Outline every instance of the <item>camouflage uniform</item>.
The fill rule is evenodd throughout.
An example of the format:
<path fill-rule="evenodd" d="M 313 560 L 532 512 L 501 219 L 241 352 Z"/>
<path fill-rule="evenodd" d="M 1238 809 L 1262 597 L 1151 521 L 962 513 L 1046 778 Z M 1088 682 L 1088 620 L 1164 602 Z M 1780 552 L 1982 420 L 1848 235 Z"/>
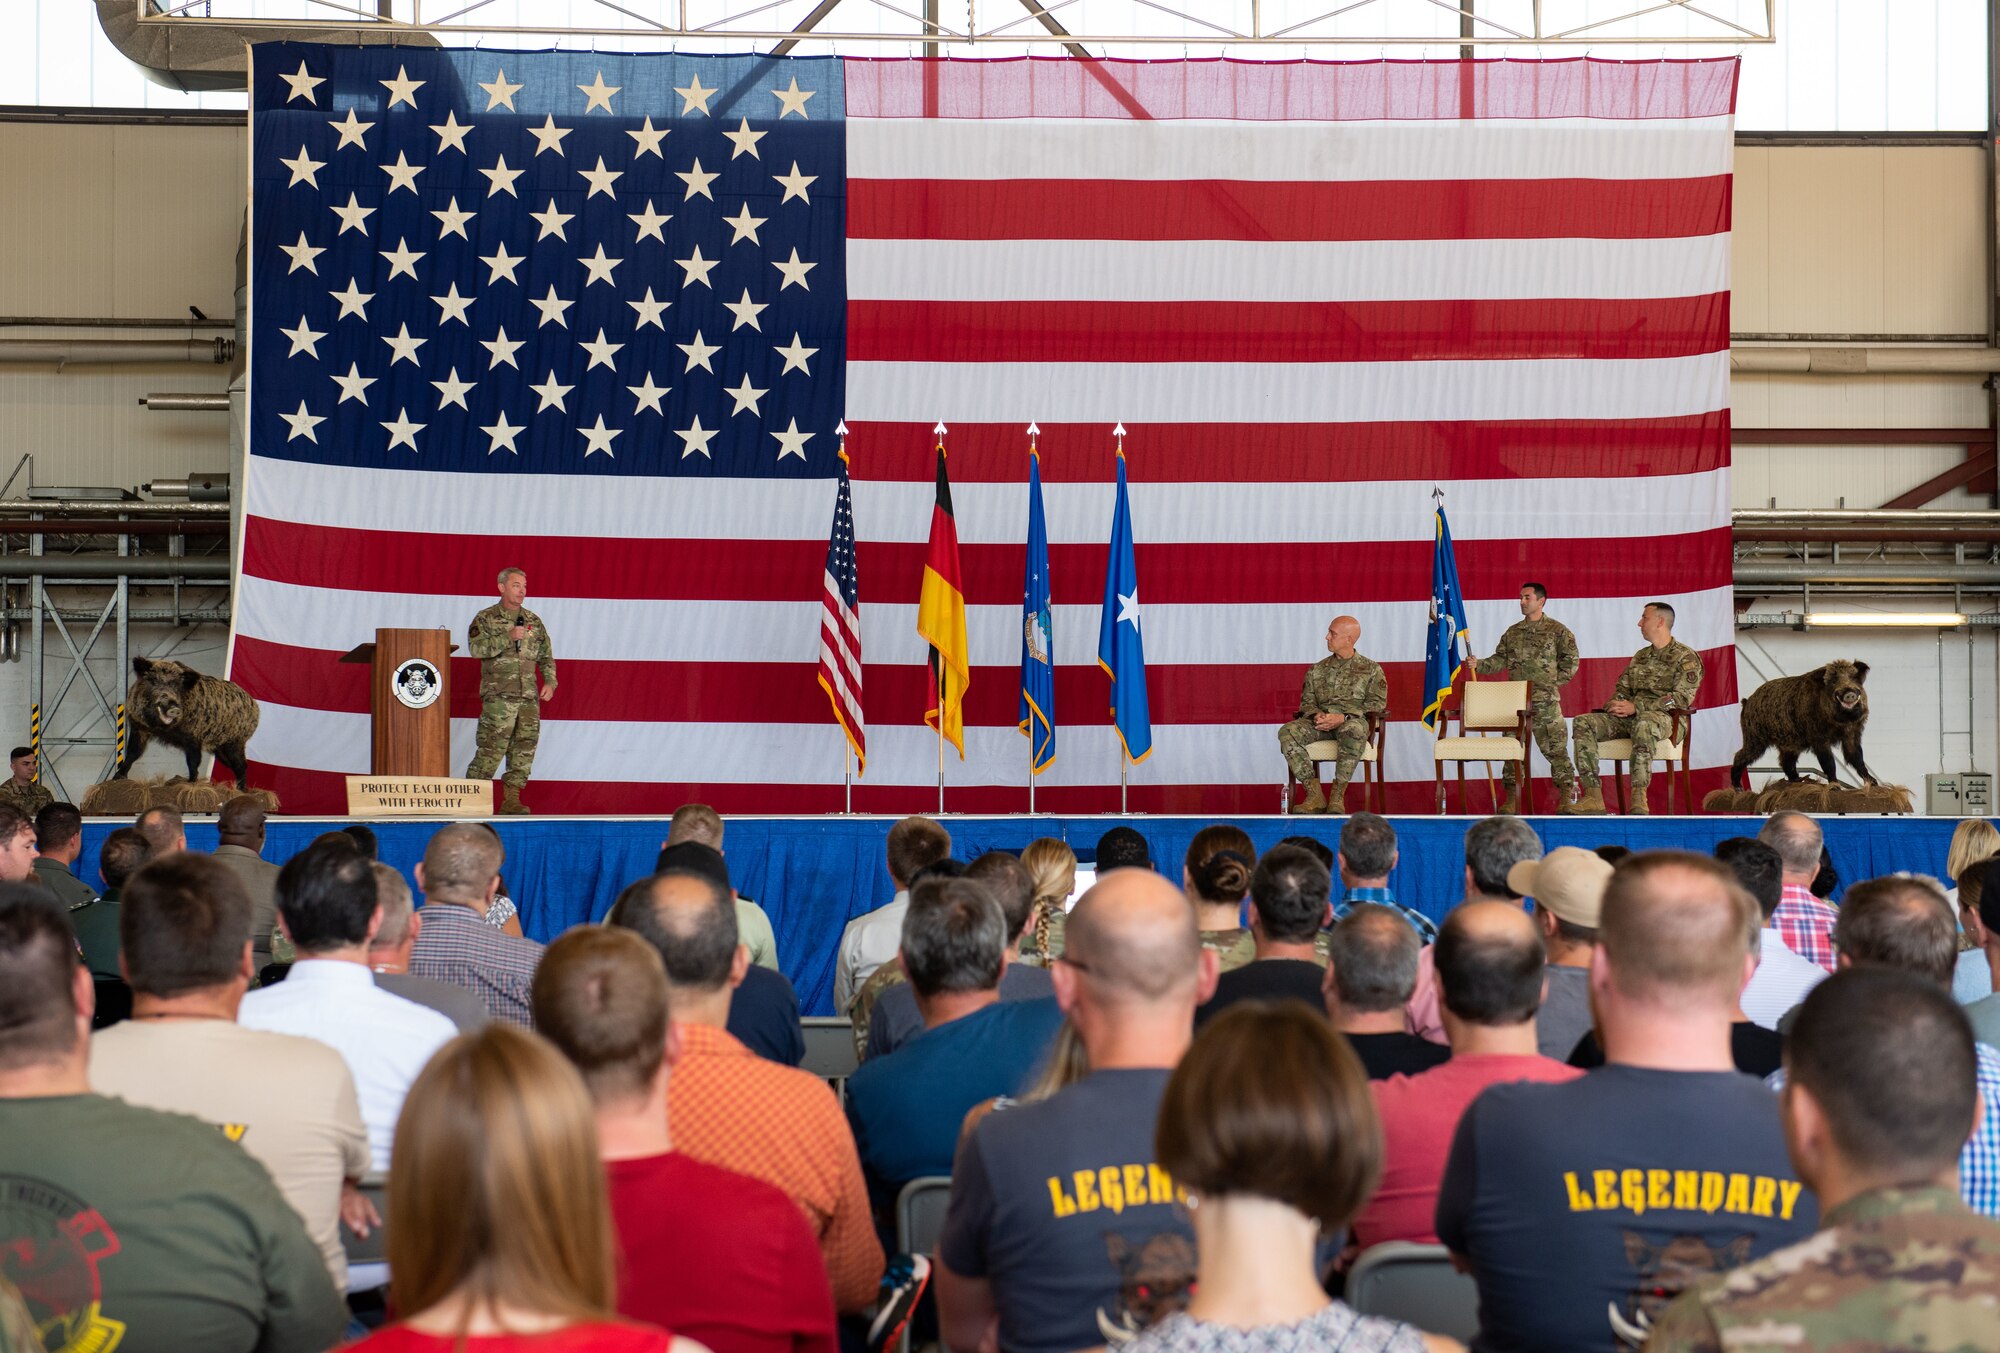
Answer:
<path fill-rule="evenodd" d="M 37 780 L 24 784 L 18 784 L 10 778 L 0 783 L 0 800 L 20 810 L 32 821 L 40 810 L 54 801 L 53 794 Z"/>
<path fill-rule="evenodd" d="M 1574 635 L 1567 627 L 1545 615 L 1533 620 L 1522 619 L 1504 633 L 1492 654 L 1475 662 L 1474 671 L 1484 677 L 1506 669 L 1511 679 L 1529 681 L 1529 722 L 1534 741 L 1549 764 L 1560 801 L 1566 801 L 1574 776 L 1568 752 L 1560 689 L 1577 673 L 1581 660 Z M 1503 782 L 1510 791 L 1517 782 L 1516 762 L 1503 762 Z"/>
<path fill-rule="evenodd" d="M 1378 713 L 1387 706 L 1387 682 L 1381 666 L 1356 652 L 1346 659 L 1331 655 L 1312 666 L 1304 680 L 1297 716 L 1278 729 L 1278 741 L 1293 778 L 1301 784 L 1318 784 L 1318 769 L 1305 750 L 1314 741 L 1330 739 L 1338 743 L 1336 783 L 1344 787 L 1351 778 L 1366 746 L 1369 732 L 1367 719 L 1360 716 Z M 1322 733 L 1313 724 L 1314 715 L 1337 712 L 1349 717 L 1332 733 Z"/>
<path fill-rule="evenodd" d="M 540 618 L 524 607 L 511 615 L 498 603 L 476 614 L 468 630 L 470 655 L 481 660 L 482 711 L 478 725 L 476 754 L 466 773 L 466 779 L 491 780 L 504 755 L 507 767 L 502 783 L 519 792 L 531 775 L 540 727 L 536 672 L 544 689 L 553 690 L 558 682 L 549 633 Z M 508 632 L 517 623 L 529 627 L 517 653 Z"/>
<path fill-rule="evenodd" d="M 1761 1353 L 1843 1353 L 1847 1350 L 1988 1349 L 1996 1347 L 1996 1307 L 2000 1307 L 2000 1226 L 1968 1209 L 1954 1191 L 1931 1187 L 1881 1189 L 1862 1194 L 1827 1214 L 1819 1232 L 1809 1239 L 1701 1283 L 1675 1300 L 1656 1323 L 1646 1349 L 1670 1353 Z"/>
<path fill-rule="evenodd" d="M 1599 785 L 1598 742 L 1607 739 L 1630 738 L 1634 744 L 1629 774 L 1632 791 L 1642 800 L 1650 780 L 1655 745 L 1668 738 L 1672 724 L 1666 706 L 1690 709 L 1703 672 L 1700 656 L 1686 645 L 1674 639 L 1661 649 L 1649 644 L 1639 651 L 1617 682 L 1612 699 L 1632 701 L 1636 714 L 1621 717 L 1605 712 L 1581 713 L 1573 722 L 1576 773 L 1587 791 Z"/>

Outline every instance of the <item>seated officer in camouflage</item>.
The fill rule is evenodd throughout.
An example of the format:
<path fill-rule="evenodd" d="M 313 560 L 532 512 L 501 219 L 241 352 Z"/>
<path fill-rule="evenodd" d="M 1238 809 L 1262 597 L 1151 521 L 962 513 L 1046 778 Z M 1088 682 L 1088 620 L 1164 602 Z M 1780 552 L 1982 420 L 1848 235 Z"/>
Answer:
<path fill-rule="evenodd" d="M 1561 705 L 1561 688 L 1575 676 L 1581 662 L 1575 636 L 1566 626 L 1543 614 L 1548 591 L 1542 583 L 1530 582 L 1521 586 L 1519 602 L 1523 619 L 1506 630 L 1491 655 L 1473 662 L 1473 673 L 1487 677 L 1505 669 L 1512 680 L 1529 682 L 1529 723 L 1535 743 L 1549 763 L 1559 806 L 1571 802 L 1575 775 L 1568 755 L 1566 728 Z M 1504 762 L 1503 779 L 1507 794 L 1498 812 L 1515 815 L 1521 809 L 1516 763 Z"/>
<path fill-rule="evenodd" d="M 1976 1116 L 1975 1046 L 1970 1025 L 1945 990 L 1916 976 L 1873 965 L 1837 972 L 1807 995 L 1784 1051 L 1788 1075 L 1781 1112 L 1789 1155 L 1818 1202 L 1822 1228 L 1810 1239 L 1699 1283 L 1664 1310 L 1645 1348 L 1665 1353 L 1782 1349 L 1792 1353 L 1845 1353 L 1849 1350 L 1992 1349 L 2000 1346 L 2000 1225 L 1974 1212 L 1960 1197 L 1955 1168 Z"/>
<path fill-rule="evenodd" d="M 19 809 L 23 815 L 32 820 L 45 807 L 54 801 L 53 793 L 35 779 L 37 768 L 37 758 L 34 748 L 23 746 L 14 748 L 10 755 L 10 777 L 0 783 L 0 803 L 7 803 Z"/>
<path fill-rule="evenodd" d="M 508 567 L 498 577 L 499 602 L 476 614 L 469 628 L 469 651 L 481 661 L 482 712 L 478 725 L 476 754 L 466 773 L 467 779 L 490 780 L 505 756 L 503 813 L 522 814 L 530 812 L 519 797 L 531 773 L 540 729 L 538 701 L 548 701 L 555 693 L 557 681 L 550 637 L 544 623 L 523 605 L 528 588 L 524 570 Z"/>
<path fill-rule="evenodd" d="M 1580 714 L 1573 722 L 1575 768 L 1583 790 L 1578 801 L 1561 811 L 1573 814 L 1601 814 L 1606 811 L 1600 788 L 1598 742 L 1605 739 L 1631 738 L 1633 746 L 1629 770 L 1632 815 L 1649 814 L 1647 794 L 1655 748 L 1671 731 L 1670 709 L 1691 710 L 1704 667 L 1696 651 L 1672 638 L 1675 609 L 1659 600 L 1644 606 L 1638 626 L 1648 642 L 1631 661 L 1602 712 Z"/>
<path fill-rule="evenodd" d="M 1381 717 L 1387 706 L 1386 676 L 1379 664 L 1355 652 L 1362 627 L 1355 617 L 1343 615 L 1331 621 L 1325 641 L 1331 655 L 1312 666 L 1305 679 L 1296 717 L 1278 729 L 1278 741 L 1293 779 L 1306 788 L 1305 799 L 1291 807 L 1291 813 L 1344 813 L 1346 790 L 1369 738 L 1369 715 Z M 1329 738 L 1338 743 L 1335 781 L 1330 801 L 1322 790 L 1317 766 L 1305 749 L 1313 742 Z"/>

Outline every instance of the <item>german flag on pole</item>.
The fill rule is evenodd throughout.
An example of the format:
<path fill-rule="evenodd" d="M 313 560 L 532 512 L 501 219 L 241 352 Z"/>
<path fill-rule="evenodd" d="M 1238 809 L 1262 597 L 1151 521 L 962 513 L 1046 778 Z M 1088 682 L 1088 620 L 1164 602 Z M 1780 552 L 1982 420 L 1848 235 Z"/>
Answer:
<path fill-rule="evenodd" d="M 963 703 L 969 680 L 969 650 L 957 535 L 946 465 L 945 425 L 937 424 L 936 496 L 920 595 L 917 632 L 931 646 L 928 705 L 924 720 L 957 748 L 964 760 Z"/>

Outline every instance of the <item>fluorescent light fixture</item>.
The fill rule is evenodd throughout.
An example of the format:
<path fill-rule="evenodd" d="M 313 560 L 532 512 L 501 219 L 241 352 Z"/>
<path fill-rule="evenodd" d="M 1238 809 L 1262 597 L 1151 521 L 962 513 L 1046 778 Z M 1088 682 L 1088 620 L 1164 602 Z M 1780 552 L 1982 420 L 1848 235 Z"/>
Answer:
<path fill-rule="evenodd" d="M 1967 615 L 1955 612 L 1861 612 L 1845 613 L 1809 612 L 1805 617 L 1805 624 L 1811 628 L 1834 627 L 1877 627 L 1954 628 L 1967 624 Z"/>

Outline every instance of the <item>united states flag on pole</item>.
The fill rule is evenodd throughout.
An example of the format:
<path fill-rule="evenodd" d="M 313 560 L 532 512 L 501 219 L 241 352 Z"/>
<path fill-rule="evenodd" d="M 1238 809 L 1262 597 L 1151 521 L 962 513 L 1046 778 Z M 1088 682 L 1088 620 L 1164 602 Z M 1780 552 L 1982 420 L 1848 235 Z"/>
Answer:
<path fill-rule="evenodd" d="M 908 812 L 935 802 L 936 734 L 924 725 L 926 652 L 914 625 L 935 474 L 932 425 L 948 424 L 971 654 L 965 761 L 947 765 L 953 809 L 1024 809 L 1016 681 L 1026 502 L 1019 429 L 1039 423 L 1055 627 L 1096 627 L 1114 475 L 1111 426 L 1131 431 L 1155 754 L 1132 772 L 1131 806 L 1150 811 L 1263 811 L 1283 771 L 1274 740 L 1332 613 L 1353 612 L 1391 679 L 1391 805 L 1421 808 L 1431 777 L 1421 724 L 1432 485 L 1449 494 L 1471 624 L 1499 634 L 1523 580 L 1542 581 L 1585 653 L 1568 712 L 1595 707 L 1639 644 L 1639 605 L 1669 599 L 1708 672 L 1693 746 L 1698 767 L 1726 763 L 1735 711 L 1728 503 L 1728 240 L 1735 61 L 1310 63 L 841 60 L 265 46 L 253 68 L 250 458 L 231 673 L 265 704 L 252 770 L 299 812 L 340 807 L 340 774 L 367 766 L 366 671 L 333 660 L 380 625 L 465 627 L 504 565 L 524 567 L 564 671 L 545 723 L 531 800 L 541 812 L 663 812 L 694 796 L 730 811 L 838 809 L 844 738 L 816 684 L 840 418 L 851 425 L 872 754 L 856 808 Z M 1066 727 L 1064 757 L 1040 779 L 1037 808 L 1076 813 L 1117 807 L 1118 743 L 1107 718 Z M 1056 700 L 1072 711 L 1107 709 L 1107 679 L 1082 651 L 1056 669 Z M 477 666 L 454 664 L 454 761 L 470 760 Z"/>
<path fill-rule="evenodd" d="M 825 570 L 818 683 L 828 696 L 835 720 L 842 726 L 861 771 L 865 772 L 866 758 L 863 669 L 860 627 L 860 608 L 850 482 L 843 453 Z"/>

